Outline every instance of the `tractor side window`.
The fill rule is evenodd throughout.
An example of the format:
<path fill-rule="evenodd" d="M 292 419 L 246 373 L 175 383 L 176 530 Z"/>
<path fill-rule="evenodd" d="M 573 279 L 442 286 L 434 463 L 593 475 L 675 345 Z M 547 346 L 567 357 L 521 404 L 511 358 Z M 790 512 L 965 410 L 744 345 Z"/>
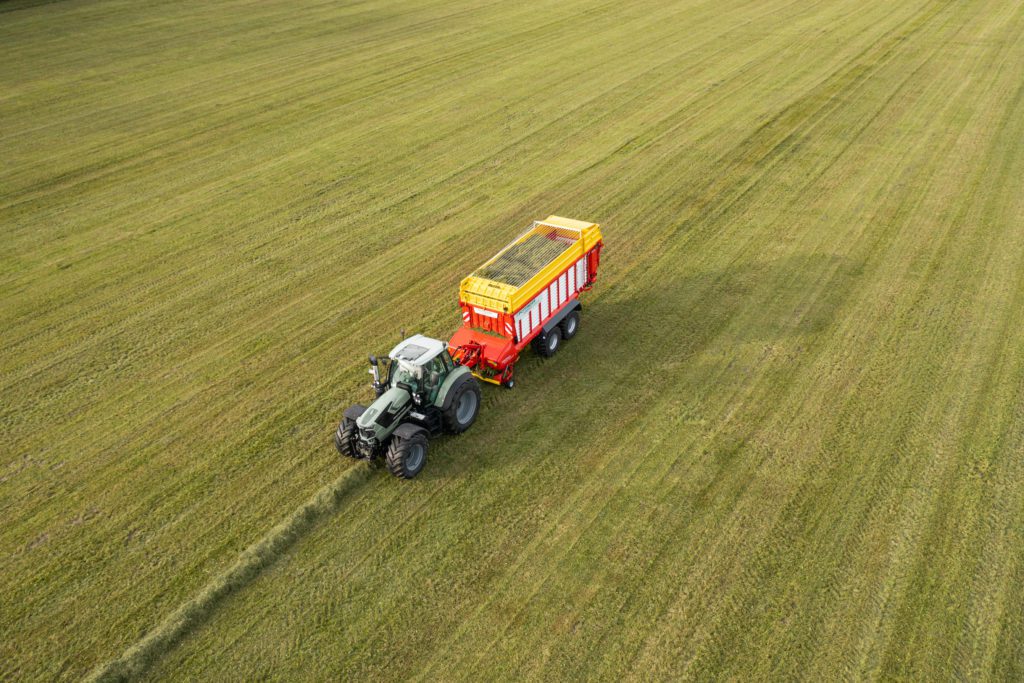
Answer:
<path fill-rule="evenodd" d="M 448 351 L 444 350 L 440 355 L 440 356 L 444 370 L 444 372 L 449 372 L 454 369 L 454 363 Z"/>
<path fill-rule="evenodd" d="M 427 375 L 428 398 L 431 402 L 436 399 L 444 376 L 444 364 L 440 357 L 435 357 L 425 368 Z"/>
<path fill-rule="evenodd" d="M 439 357 L 432 360 L 429 365 L 427 370 L 429 374 L 437 373 L 438 377 L 443 376 L 445 371 L 444 365 L 442 360 Z"/>

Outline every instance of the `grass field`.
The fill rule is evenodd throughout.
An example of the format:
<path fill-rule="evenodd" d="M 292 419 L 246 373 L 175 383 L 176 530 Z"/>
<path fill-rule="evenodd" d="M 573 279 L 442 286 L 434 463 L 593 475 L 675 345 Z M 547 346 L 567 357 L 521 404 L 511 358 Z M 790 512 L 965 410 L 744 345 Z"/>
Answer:
<path fill-rule="evenodd" d="M 181 2 L 70 0 L 0 3 L 0 426 L 0 679 L 100 678 L 389 680 L 754 679 L 1024 679 L 1024 10 L 1021 0 L 821 0 L 544 1 Z M 403 328 L 447 339 L 458 323 L 457 282 L 528 225 L 551 213 L 601 222 L 607 245 L 597 288 L 585 299 L 581 333 L 550 360 L 526 356 L 514 392 L 486 388 L 482 416 L 465 436 L 435 441 L 424 474 L 408 483 L 337 457 L 330 438 L 345 405 L 369 398 L 364 354 L 388 350 Z"/>

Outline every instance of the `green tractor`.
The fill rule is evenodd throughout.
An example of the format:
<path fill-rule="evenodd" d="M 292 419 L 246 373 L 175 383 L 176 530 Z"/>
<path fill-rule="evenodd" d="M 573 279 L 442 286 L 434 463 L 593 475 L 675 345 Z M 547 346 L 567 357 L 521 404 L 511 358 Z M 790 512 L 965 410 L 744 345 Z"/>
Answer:
<path fill-rule="evenodd" d="M 415 335 L 396 345 L 387 358 L 380 361 L 372 354 L 369 358 L 376 399 L 370 406 L 354 405 L 346 410 L 334 438 L 338 451 L 345 457 L 370 460 L 383 457 L 390 472 L 398 478 L 414 478 L 425 466 L 428 448 L 428 438 L 444 432 L 458 434 L 467 430 L 477 418 L 481 401 L 481 392 L 477 381 L 469 369 L 453 361 L 444 342 L 420 335 Z"/>

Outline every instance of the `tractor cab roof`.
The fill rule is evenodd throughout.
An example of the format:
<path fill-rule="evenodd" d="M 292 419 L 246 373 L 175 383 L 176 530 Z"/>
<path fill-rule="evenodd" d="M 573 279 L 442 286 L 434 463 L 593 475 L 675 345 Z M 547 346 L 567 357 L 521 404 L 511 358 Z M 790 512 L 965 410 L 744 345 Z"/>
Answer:
<path fill-rule="evenodd" d="M 391 350 L 389 356 L 392 360 L 399 361 L 414 367 L 422 366 L 432 360 L 447 348 L 447 343 L 418 334 L 404 340 Z"/>

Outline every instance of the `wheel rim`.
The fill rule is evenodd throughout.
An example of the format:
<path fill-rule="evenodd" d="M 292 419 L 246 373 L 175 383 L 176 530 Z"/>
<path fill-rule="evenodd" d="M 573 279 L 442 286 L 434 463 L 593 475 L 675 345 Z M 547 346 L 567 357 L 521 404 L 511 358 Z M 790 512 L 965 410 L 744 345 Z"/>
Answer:
<path fill-rule="evenodd" d="M 425 457 L 425 449 L 423 445 L 418 443 L 414 443 L 410 445 L 408 453 L 405 460 L 406 469 L 409 471 L 415 471 L 421 468 Z"/>
<path fill-rule="evenodd" d="M 559 334 L 555 333 L 551 335 L 549 343 L 549 348 L 552 352 L 556 350 L 559 344 Z"/>
<path fill-rule="evenodd" d="M 456 411 L 456 418 L 460 424 L 465 424 L 472 418 L 476 411 L 477 405 L 477 398 L 474 392 L 467 390 L 461 395 Z"/>
<path fill-rule="evenodd" d="M 567 323 L 566 330 L 568 335 L 570 336 L 576 332 L 577 322 L 574 316 L 570 316 Z"/>

